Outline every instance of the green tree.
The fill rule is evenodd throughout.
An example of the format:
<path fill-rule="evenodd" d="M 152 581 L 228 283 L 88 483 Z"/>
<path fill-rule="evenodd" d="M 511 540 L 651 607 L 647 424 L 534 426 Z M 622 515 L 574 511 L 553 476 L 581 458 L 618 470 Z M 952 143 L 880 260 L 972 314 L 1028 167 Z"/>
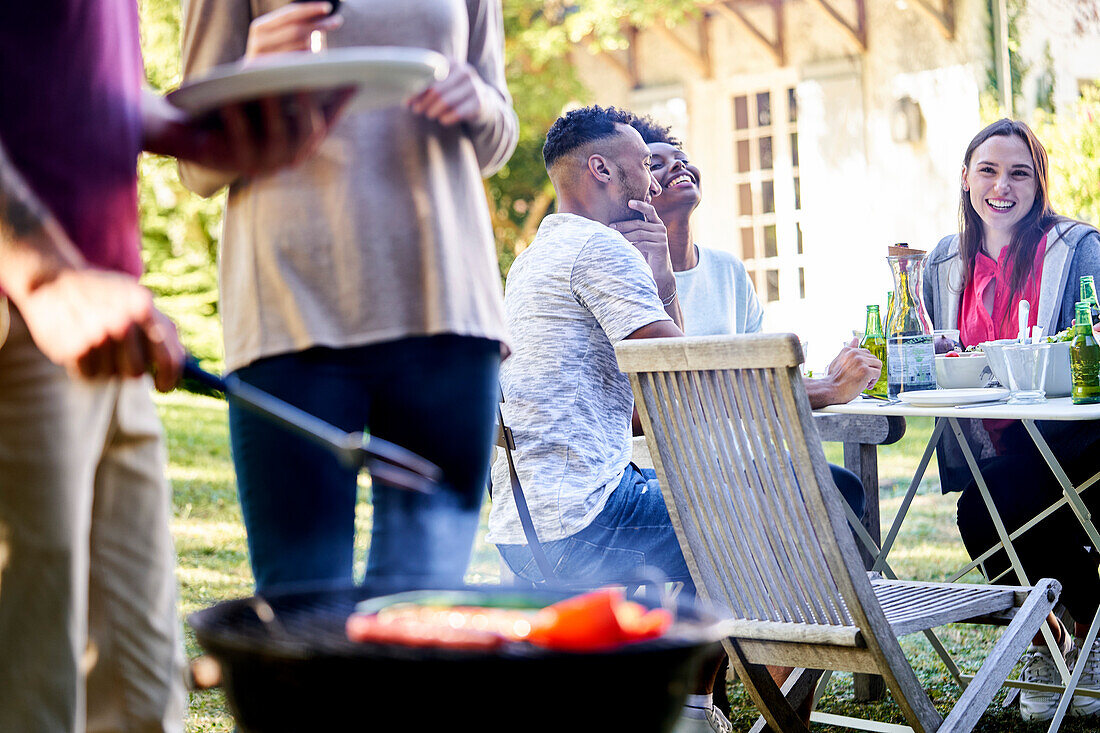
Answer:
<path fill-rule="evenodd" d="M 215 264 L 224 194 L 207 200 L 193 194 L 180 183 L 174 160 L 144 154 L 139 162 L 139 201 L 143 241 L 143 255 L 146 271 L 143 281 L 154 293 L 159 307 L 177 323 L 183 343 L 198 357 L 219 366 L 222 361 L 221 333 L 217 319 L 218 300 Z M 147 81 L 157 91 L 168 92 L 180 83 L 180 9 L 178 0 L 140 0 L 142 41 Z"/>
<path fill-rule="evenodd" d="M 1058 212 L 1096 225 L 1100 224 L 1100 87 L 1094 87 L 1085 90 L 1075 106 L 1055 114 L 1040 110 L 1036 112 L 1032 126 L 1047 150 L 1049 159 L 1050 195 L 1054 209 Z"/>
<path fill-rule="evenodd" d="M 542 164 L 541 149 L 547 129 L 569 104 L 589 104 L 592 95 L 581 85 L 570 62 L 570 53 L 577 46 L 592 51 L 620 49 L 626 45 L 625 29 L 630 26 L 643 27 L 659 21 L 673 25 L 697 13 L 702 0 L 666 0 L 660 4 L 642 0 L 587 0 L 578 3 L 559 0 L 508 0 L 503 2 L 508 84 L 520 122 L 520 139 L 514 154 L 506 166 L 487 183 L 502 275 L 506 273 L 514 257 L 531 241 L 541 220 L 553 206 L 553 191 Z"/>
<path fill-rule="evenodd" d="M 1007 39 L 1013 107 L 1019 110 L 1022 99 L 1021 92 L 1023 80 L 1031 66 L 1020 56 L 1019 41 L 1019 29 L 1020 21 L 1027 8 L 1027 0 L 1006 0 L 1008 38 Z M 987 0 L 988 18 L 988 40 L 990 52 L 990 62 L 986 70 L 986 92 L 992 99 L 999 100 L 1000 84 L 998 78 L 996 57 L 997 47 L 994 25 L 994 0 Z"/>

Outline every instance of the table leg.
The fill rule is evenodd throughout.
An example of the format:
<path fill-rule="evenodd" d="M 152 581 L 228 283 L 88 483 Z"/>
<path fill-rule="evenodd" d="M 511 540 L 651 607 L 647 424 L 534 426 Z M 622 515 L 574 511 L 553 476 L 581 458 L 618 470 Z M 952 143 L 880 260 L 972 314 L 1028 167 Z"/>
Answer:
<path fill-rule="evenodd" d="M 1085 666 L 1083 662 L 1086 658 L 1096 640 L 1097 633 L 1100 628 L 1100 612 L 1098 612 L 1092 621 L 1079 653 L 1078 659 L 1082 661 L 1074 670 L 1067 685 L 1067 693 L 1063 694 L 1049 728 L 1049 733 L 1053 733 L 1058 730 L 1072 700 L 1072 691 L 1077 688 Z"/>
<path fill-rule="evenodd" d="M 1029 580 L 993 500 L 957 418 L 951 417 L 948 420 L 980 493 L 992 520 L 1000 541 L 1022 585 L 1031 585 Z M 1064 660 L 1058 651 L 1059 647 L 1048 624 L 1043 624 L 1040 628 L 1045 641 L 1051 650 L 1054 663 L 1064 682 L 1071 676 Z"/>
<path fill-rule="evenodd" d="M 1035 420 L 1022 420 L 1023 425 L 1030 435 L 1062 488 L 1067 500 L 1092 543 L 1094 548 L 1100 551 L 1100 535 L 1091 519 L 1091 514 L 1062 468 L 1035 424 Z"/>
<path fill-rule="evenodd" d="M 900 529 L 901 524 L 908 512 L 917 490 L 945 427 L 945 421 L 941 418 L 937 418 L 934 429 L 925 449 L 920 462 L 900 507 L 893 521 L 885 542 L 881 547 L 879 554 L 875 561 L 872 569 L 879 570 L 884 564 Z M 878 506 L 878 501 L 876 492 L 875 506 L 877 516 Z M 875 484 L 877 489 L 877 477 Z"/>
<path fill-rule="evenodd" d="M 843 447 L 844 451 L 844 467 L 859 476 L 865 490 L 865 510 L 862 524 L 878 547 L 881 543 L 878 472 L 877 463 L 877 447 L 873 445 L 845 443 Z M 866 569 L 872 569 L 876 558 L 866 547 L 860 546 L 860 553 Z"/>
<path fill-rule="evenodd" d="M 844 467 L 858 475 L 863 484 L 865 495 L 865 511 L 862 524 L 877 546 L 881 539 L 879 504 L 879 491 L 877 457 L 877 449 L 876 445 L 844 443 Z M 853 676 L 855 700 L 865 702 L 880 700 L 885 696 L 885 685 L 882 676 L 858 673 Z M 876 559 L 867 548 L 860 544 L 860 553 L 865 565 L 869 569 L 873 567 Z"/>

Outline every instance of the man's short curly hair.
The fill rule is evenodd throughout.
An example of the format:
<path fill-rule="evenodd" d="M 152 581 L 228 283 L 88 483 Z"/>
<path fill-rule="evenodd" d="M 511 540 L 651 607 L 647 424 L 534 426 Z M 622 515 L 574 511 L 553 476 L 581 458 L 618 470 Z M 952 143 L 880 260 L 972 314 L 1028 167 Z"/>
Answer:
<path fill-rule="evenodd" d="M 682 148 L 682 142 L 671 134 L 671 127 L 658 123 L 649 116 L 642 117 L 634 116 L 629 124 L 638 131 L 647 145 L 653 143 L 664 143 L 677 148 Z"/>
<path fill-rule="evenodd" d="M 570 111 L 556 120 L 547 133 L 542 152 L 546 168 L 550 169 L 559 158 L 586 144 L 615 135 L 617 124 L 629 125 L 635 116 L 629 112 L 612 107 L 602 108 L 598 104 Z"/>

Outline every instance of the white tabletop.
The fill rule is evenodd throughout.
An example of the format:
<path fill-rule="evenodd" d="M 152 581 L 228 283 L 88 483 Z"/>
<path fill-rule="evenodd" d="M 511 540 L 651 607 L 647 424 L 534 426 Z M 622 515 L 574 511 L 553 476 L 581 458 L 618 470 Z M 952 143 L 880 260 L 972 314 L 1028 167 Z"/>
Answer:
<path fill-rule="evenodd" d="M 1069 397 L 1052 398 L 1041 404 L 1025 405 L 1007 403 L 965 407 L 947 406 L 915 406 L 904 403 L 889 404 L 876 400 L 858 397 L 850 403 L 831 406 L 817 410 L 818 413 L 835 414 L 897 416 L 910 417 L 922 416 L 939 417 L 1051 420 L 1073 421 L 1100 420 L 1100 404 L 1074 405 Z"/>

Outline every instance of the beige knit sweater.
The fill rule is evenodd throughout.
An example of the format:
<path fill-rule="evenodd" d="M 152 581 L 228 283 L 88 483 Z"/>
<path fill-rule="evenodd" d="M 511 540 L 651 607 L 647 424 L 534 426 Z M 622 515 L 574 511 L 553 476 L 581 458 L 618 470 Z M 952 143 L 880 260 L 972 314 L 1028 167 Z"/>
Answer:
<path fill-rule="evenodd" d="M 292 169 L 258 179 L 236 179 L 186 163 L 179 167 L 185 184 L 204 196 L 230 185 L 219 257 L 220 286 L 227 369 L 232 370 L 263 357 L 317 346 L 347 347 L 422 335 L 449 333 L 505 341 L 499 273 L 482 177 L 491 175 L 507 161 L 517 141 L 518 125 L 504 81 L 500 0 L 345 0 L 341 8 L 345 23 L 327 36 L 329 47 L 368 45 L 411 46 L 435 50 L 449 58 L 469 61 L 488 87 L 490 111 L 478 123 L 446 128 L 398 107 L 375 112 L 347 111 L 312 160 Z M 197 76 L 216 65 L 242 58 L 251 19 L 286 4 L 287 0 L 183 0 L 183 61 L 185 78 Z"/>

